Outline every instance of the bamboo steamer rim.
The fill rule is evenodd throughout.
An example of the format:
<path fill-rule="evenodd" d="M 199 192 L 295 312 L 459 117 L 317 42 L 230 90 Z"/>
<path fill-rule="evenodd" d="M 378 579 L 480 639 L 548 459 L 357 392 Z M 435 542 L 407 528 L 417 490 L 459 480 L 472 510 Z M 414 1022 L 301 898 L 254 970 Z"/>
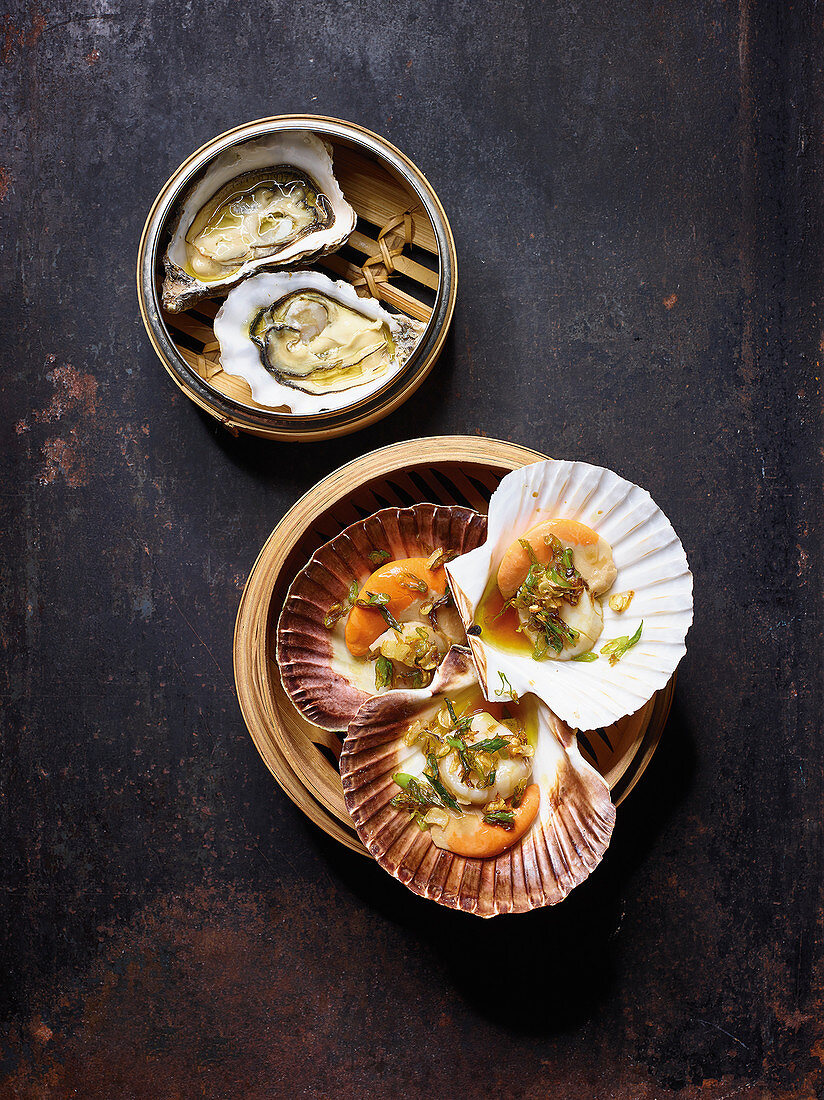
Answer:
<path fill-rule="evenodd" d="M 139 241 L 137 261 L 137 292 L 141 316 L 154 351 L 179 390 L 233 434 L 242 431 L 272 439 L 294 442 L 325 440 L 360 430 L 390 414 L 413 395 L 429 374 L 440 356 L 454 312 L 457 293 L 457 255 L 450 223 L 435 190 L 414 162 L 385 138 L 359 124 L 323 115 L 290 114 L 264 117 L 235 127 L 207 141 L 186 158 L 165 183 L 150 209 Z M 415 193 L 433 230 L 438 248 L 439 272 L 437 295 L 426 330 L 403 370 L 383 390 L 339 411 L 306 417 L 272 412 L 225 395 L 202 378 L 180 355 L 161 310 L 156 274 L 164 233 L 174 214 L 177 200 L 199 170 L 226 148 L 270 133 L 291 129 L 308 129 L 319 136 L 351 144 L 381 162 L 389 174 L 402 178 L 404 185 Z"/>
<path fill-rule="evenodd" d="M 242 594 L 235 626 L 233 651 L 236 688 L 241 712 L 253 742 L 270 772 L 294 804 L 322 830 L 354 852 L 370 855 L 331 801 L 327 782 L 320 776 L 311 774 L 285 732 L 270 681 L 273 640 L 269 638 L 272 598 L 278 585 L 285 589 L 294 577 L 280 577 L 289 556 L 314 523 L 363 486 L 403 470 L 441 463 L 455 464 L 465 462 L 496 469 L 511 469 L 546 458 L 537 451 L 507 441 L 471 436 L 440 436 L 402 442 L 377 449 L 338 468 L 301 496 L 274 528 L 258 554 Z M 676 676 L 646 706 L 632 743 L 609 778 L 614 804 L 619 805 L 633 789 L 648 766 L 657 747 L 671 706 Z M 316 744 L 311 747 L 322 757 Z"/>

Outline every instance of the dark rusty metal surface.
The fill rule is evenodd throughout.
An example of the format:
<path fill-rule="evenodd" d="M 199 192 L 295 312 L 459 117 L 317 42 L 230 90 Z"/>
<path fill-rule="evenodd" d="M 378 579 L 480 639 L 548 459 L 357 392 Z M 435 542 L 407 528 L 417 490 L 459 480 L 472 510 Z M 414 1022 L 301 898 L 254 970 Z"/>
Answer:
<path fill-rule="evenodd" d="M 0 18 L 3 141 L 0 147 L 2 536 L 1 1091 L 2 1097 L 461 1097 L 738 1100 L 824 1097 L 822 930 L 821 574 L 822 10 L 814 3 L 462 3 L 457 0 L 172 4 L 79 0 L 74 4 L 13 3 Z M 396 439 L 445 432 L 484 433 L 609 466 L 647 487 L 678 528 L 697 576 L 697 613 L 670 723 L 649 773 L 620 813 L 613 846 L 596 875 L 557 910 L 483 924 L 423 902 L 317 833 L 273 784 L 246 734 L 233 694 L 230 640 L 241 586 L 263 540 L 297 495 L 344 460 Z M 140 327 L 133 282 L 134 253 L 149 203 L 174 167 L 202 141 L 244 119 L 303 109 L 353 119 L 387 135 L 420 165 L 440 194 L 457 238 L 461 286 L 453 332 L 440 365 L 409 405 L 371 430 L 327 445 L 284 446 L 226 435 L 171 386 Z"/>

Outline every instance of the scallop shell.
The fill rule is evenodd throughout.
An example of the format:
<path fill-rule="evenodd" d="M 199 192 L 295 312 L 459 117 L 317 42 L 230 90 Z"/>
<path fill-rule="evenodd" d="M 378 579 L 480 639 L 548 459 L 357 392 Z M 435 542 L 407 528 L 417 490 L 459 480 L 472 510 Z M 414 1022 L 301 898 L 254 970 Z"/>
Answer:
<path fill-rule="evenodd" d="M 644 490 L 608 470 L 581 462 L 546 460 L 519 469 L 505 476 L 490 500 L 487 542 L 483 546 L 446 565 L 453 592 L 465 626 L 470 628 L 490 577 L 496 572 L 507 546 L 540 520 L 561 517 L 579 520 L 601 534 L 611 544 L 618 575 L 611 592 L 635 591 L 631 606 L 620 615 L 610 610 L 607 596 L 603 597 L 604 629 L 595 650 L 616 636 L 632 636 L 643 620 L 641 639 L 612 667 L 605 656 L 592 663 L 553 660 L 533 661 L 530 656 L 505 652 L 472 635 L 469 640 L 485 697 L 506 678 L 517 694 L 535 693 L 550 709 L 573 728 L 587 730 L 606 726 L 638 710 L 669 681 L 685 651 L 685 639 L 693 617 L 692 578 L 682 546 L 669 521 Z"/>
<path fill-rule="evenodd" d="M 261 405 L 288 409 L 291 413 L 303 415 L 336 410 L 358 402 L 387 384 L 404 366 L 426 328 L 425 324 L 400 314 L 389 314 L 376 299 L 359 297 L 351 285 L 343 281 L 334 281 L 316 271 L 260 273 L 246 280 L 231 291 L 215 317 L 214 332 L 220 346 L 221 364 L 227 374 L 240 376 L 248 382 L 254 400 Z M 377 377 L 343 390 L 321 394 L 310 393 L 282 381 L 263 365 L 260 351 L 249 334 L 250 323 L 258 313 L 280 299 L 303 290 L 316 290 L 374 321 L 379 320 L 389 327 L 395 346 L 394 354 L 385 371 Z"/>
<path fill-rule="evenodd" d="M 469 508 L 422 503 L 405 509 L 386 508 L 352 525 L 318 549 L 293 582 L 286 597 L 277 627 L 277 658 L 284 687 L 298 709 L 314 724 L 329 730 L 345 730 L 363 703 L 375 694 L 363 674 L 374 684 L 374 666 L 358 662 L 348 654 L 343 637 L 343 618 L 333 631 L 323 624 L 329 609 L 345 600 L 353 579 L 360 587 L 377 567 L 369 556 L 372 551 L 386 550 L 392 560 L 431 553 L 436 547 L 464 553 L 478 546 L 486 533 L 486 518 Z"/>
<path fill-rule="evenodd" d="M 353 231 L 356 221 L 355 211 L 346 200 L 333 173 L 331 147 L 308 130 L 277 132 L 227 148 L 207 167 L 204 176 L 186 191 L 179 203 L 179 212 L 171 231 L 171 239 L 164 257 L 163 306 L 172 313 L 188 307 L 200 299 L 221 295 L 255 271 L 306 263 L 341 247 Z M 221 278 L 204 281 L 186 272 L 185 236 L 197 215 L 215 194 L 234 179 L 250 171 L 281 167 L 300 168 L 316 183 L 329 202 L 334 216 L 331 224 L 285 245 L 279 252 L 249 260 L 236 270 Z"/>
<path fill-rule="evenodd" d="M 403 735 L 412 720 L 439 698 L 471 686 L 477 679 L 468 648 L 452 647 L 428 689 L 389 692 L 365 703 L 349 727 L 340 761 L 345 802 L 361 840 L 382 868 L 418 895 L 484 917 L 526 911 L 560 902 L 595 869 L 610 842 L 616 815 L 605 780 L 581 757 L 573 731 L 539 703 L 539 729 L 532 781 L 541 785 L 541 805 L 535 823 L 519 843 L 493 860 L 467 859 L 436 847 L 428 832 L 422 832 L 406 812 L 396 811 L 389 801 L 399 791 L 392 778 L 414 751 L 403 744 Z"/>

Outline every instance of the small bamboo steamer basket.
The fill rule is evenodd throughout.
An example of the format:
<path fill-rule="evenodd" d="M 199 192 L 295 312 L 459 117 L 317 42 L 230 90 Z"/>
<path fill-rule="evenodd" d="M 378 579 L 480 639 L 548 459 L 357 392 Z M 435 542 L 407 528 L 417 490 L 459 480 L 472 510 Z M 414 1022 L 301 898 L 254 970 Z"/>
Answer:
<path fill-rule="evenodd" d="M 332 438 L 360 429 L 389 414 L 413 394 L 438 360 L 454 310 L 457 288 L 457 260 L 451 228 L 436 193 L 413 162 L 382 137 L 359 125 L 317 115 L 286 115 L 257 120 L 221 134 L 192 154 L 165 183 L 147 218 L 138 251 L 137 284 L 141 314 L 152 345 L 171 378 L 186 395 L 236 436 L 240 431 L 277 440 L 308 441 Z M 162 261 L 180 196 L 223 150 L 277 131 L 308 129 L 333 146 L 333 170 L 345 196 L 358 215 L 355 230 L 343 248 L 306 266 L 353 284 L 361 295 L 370 293 L 395 310 L 427 323 L 427 328 L 402 371 L 381 390 L 358 403 L 335 412 L 303 417 L 273 410 L 254 402 L 247 382 L 223 371 L 213 329 L 213 320 L 225 296 L 203 300 L 177 315 L 161 309 Z"/>
<path fill-rule="evenodd" d="M 234 636 L 234 667 L 238 698 L 246 725 L 264 762 L 287 795 L 320 829 L 352 850 L 368 855 L 355 832 L 345 807 L 337 762 L 341 749 L 341 737 L 313 725 L 300 715 L 283 689 L 275 658 L 277 622 L 289 584 L 315 550 L 345 527 L 381 508 L 422 502 L 467 505 L 485 513 L 492 492 L 507 472 L 546 457 L 534 451 L 508 442 L 475 437 L 454 436 L 419 439 L 382 448 L 345 465 L 321 481 L 292 507 L 266 541 L 250 574 L 241 599 Z M 578 735 L 583 754 L 603 773 L 617 805 L 625 798 L 645 770 L 657 746 L 670 709 L 675 677 L 638 712 L 605 729 Z"/>

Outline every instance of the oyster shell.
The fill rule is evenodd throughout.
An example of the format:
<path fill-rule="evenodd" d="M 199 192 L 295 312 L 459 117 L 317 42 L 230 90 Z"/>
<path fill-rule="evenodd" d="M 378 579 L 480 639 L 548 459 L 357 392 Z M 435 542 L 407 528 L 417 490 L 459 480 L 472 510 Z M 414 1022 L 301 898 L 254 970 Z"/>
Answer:
<path fill-rule="evenodd" d="M 163 307 L 176 313 L 202 298 L 221 294 L 260 268 L 276 268 L 306 262 L 341 247 L 355 227 L 356 213 L 345 199 L 332 171 L 331 148 L 308 130 L 280 131 L 227 149 L 208 167 L 204 176 L 184 195 L 164 258 Z"/>
<path fill-rule="evenodd" d="M 501 855 L 490 859 L 468 859 L 436 846 L 429 832 L 421 831 L 407 812 L 395 810 L 389 802 L 400 791 L 392 778 L 416 751 L 404 744 L 404 733 L 415 718 L 434 711 L 437 701 L 471 687 L 477 681 L 469 650 L 456 646 L 448 653 L 429 689 L 394 691 L 365 702 L 348 728 L 340 761 L 345 801 L 361 840 L 382 867 L 416 893 L 450 907 L 486 917 L 556 904 L 595 869 L 610 842 L 616 815 L 605 780 L 581 757 L 573 731 L 537 701 L 538 733 L 531 781 L 541 786 L 539 813 L 525 836 Z"/>
<path fill-rule="evenodd" d="M 390 314 L 373 298 L 360 298 L 348 282 L 335 282 L 317 271 L 262 273 L 245 280 L 231 291 L 215 318 L 214 333 L 219 342 L 223 370 L 246 379 L 257 404 L 282 408 L 303 415 L 335 410 L 357 402 L 382 387 L 404 367 L 426 326 L 401 314 Z"/>
<path fill-rule="evenodd" d="M 487 542 L 480 548 L 446 565 L 456 603 L 466 628 L 484 695 L 504 681 L 519 695 L 533 692 L 571 727 L 585 730 L 603 727 L 639 710 L 671 677 L 685 651 L 685 638 L 692 621 L 692 577 L 682 545 L 668 520 L 645 491 L 608 470 L 580 462 L 549 460 L 527 466 L 506 475 L 490 500 Z M 534 660 L 529 653 L 506 651 L 485 638 L 483 624 L 477 622 L 479 607 L 508 547 L 538 523 L 555 517 L 577 520 L 594 530 L 611 546 L 617 573 L 611 591 L 633 590 L 634 594 L 624 612 L 616 612 L 603 595 L 603 630 L 594 648 L 597 659 L 585 663 L 574 660 Z M 601 647 L 620 637 L 632 638 L 643 622 L 639 640 L 614 663 Z"/>
<path fill-rule="evenodd" d="M 330 629 L 324 621 L 334 607 L 346 605 L 353 582 L 359 589 L 376 569 L 376 560 L 388 554 L 387 561 L 428 554 L 439 547 L 461 553 L 480 545 L 486 530 L 486 518 L 468 508 L 423 503 L 404 509 L 386 508 L 350 526 L 318 549 L 290 586 L 277 626 L 277 659 L 283 686 L 298 709 L 312 722 L 328 730 L 344 730 L 363 703 L 376 693 L 374 662 L 355 659 L 348 650 L 345 639 L 345 614 Z M 451 621 L 441 620 L 444 631 L 460 639 L 464 636 L 457 613 L 451 607 Z"/>

